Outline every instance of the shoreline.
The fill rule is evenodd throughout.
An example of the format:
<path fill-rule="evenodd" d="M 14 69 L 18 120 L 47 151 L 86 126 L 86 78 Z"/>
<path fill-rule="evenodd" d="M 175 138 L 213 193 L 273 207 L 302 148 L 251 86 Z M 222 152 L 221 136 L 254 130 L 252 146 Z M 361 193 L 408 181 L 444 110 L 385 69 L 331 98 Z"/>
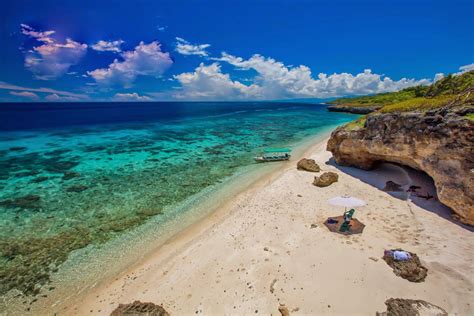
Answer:
<path fill-rule="evenodd" d="M 42 297 L 34 304 L 29 306 L 34 314 L 49 314 L 49 312 L 60 312 L 65 305 L 69 306 L 72 302 L 79 301 L 83 294 L 103 285 L 126 273 L 144 261 L 150 256 L 165 249 L 174 248 L 174 241 L 197 231 L 202 232 L 200 228 L 214 222 L 217 217 L 225 217 L 220 210 L 243 193 L 263 186 L 269 181 L 289 168 L 289 162 L 272 164 L 261 164 L 245 168 L 243 172 L 233 175 L 221 183 L 206 190 L 175 207 L 176 210 L 183 208 L 190 209 L 183 214 L 178 213 L 170 219 L 163 231 L 157 232 L 152 231 L 157 222 L 152 220 L 103 246 L 90 246 L 72 253 L 69 258 L 52 278 L 52 285 L 59 287 L 61 294 L 49 293 L 47 298 Z M 323 140 L 325 141 L 335 127 L 331 126 L 310 137 L 306 137 L 293 145 L 294 151 L 293 159 L 297 159 L 319 144 Z M 110 262 L 110 258 L 116 249 L 120 249 L 123 244 L 126 250 L 119 254 L 120 258 L 133 255 L 139 255 L 137 259 L 119 259 L 124 262 Z M 6 312 L 23 312 L 26 307 L 18 304 L 15 299 L 8 299 Z M 95 274 L 89 273 L 91 269 L 105 272 L 107 276 L 98 281 L 94 280 Z M 97 269 L 101 265 L 103 270 L 109 268 L 104 261 L 118 266 L 110 269 L 116 273 Z M 145 253 L 141 253 L 134 248 L 144 249 Z M 71 279 L 74 273 L 78 278 Z M 147 241 L 140 240 L 144 237 Z"/>
<path fill-rule="evenodd" d="M 469 313 L 474 309 L 470 304 L 474 282 L 468 276 L 474 248 L 472 232 L 440 216 L 418 201 L 393 196 L 381 191 L 377 183 L 368 184 L 367 177 L 381 180 L 398 175 L 396 170 L 378 170 L 370 172 L 349 168 L 337 168 L 331 164 L 329 153 L 325 151 L 326 139 L 307 149 L 303 155 L 315 159 L 324 170 L 336 171 L 340 176 L 340 181 L 327 188 L 316 188 L 310 184 L 315 174 L 295 170 L 297 160 L 291 161 L 280 169 L 260 179 L 250 187 L 224 203 L 217 210 L 174 237 L 142 261 L 134 265 L 110 282 L 97 287 L 75 305 L 63 306 L 58 312 L 74 315 L 107 315 L 120 304 L 130 303 L 136 300 L 163 305 L 171 314 L 231 314 L 278 313 L 278 303 L 284 303 L 296 314 L 369 314 L 384 310 L 384 301 L 391 297 L 423 299 L 444 308 L 451 313 Z M 329 233 L 322 224 L 325 217 L 343 212 L 327 204 L 327 198 L 345 192 L 367 199 L 368 205 L 358 209 L 356 216 L 368 226 L 362 235 L 344 236 Z M 429 272 L 427 280 L 419 285 L 396 277 L 381 258 L 384 249 L 399 247 L 417 252 Z M 340 301 L 341 295 L 347 298 L 343 305 Z M 348 257 L 351 262 L 350 269 L 346 267 Z"/>

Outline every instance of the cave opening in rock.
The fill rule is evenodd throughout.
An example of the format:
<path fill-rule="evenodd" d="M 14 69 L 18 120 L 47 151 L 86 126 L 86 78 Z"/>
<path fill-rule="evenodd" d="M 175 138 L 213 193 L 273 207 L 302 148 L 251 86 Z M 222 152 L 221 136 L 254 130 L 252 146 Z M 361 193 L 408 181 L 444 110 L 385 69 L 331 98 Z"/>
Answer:
<path fill-rule="evenodd" d="M 447 206 L 441 203 L 438 199 L 436 187 L 433 180 L 428 174 L 423 171 L 415 169 L 409 166 L 385 161 L 377 161 L 371 170 L 367 171 L 356 168 L 340 166 L 335 164 L 339 169 L 359 179 L 364 182 L 369 184 L 388 194 L 401 200 L 410 201 L 421 208 L 434 213 L 442 217 L 451 221 L 453 220 L 453 211 Z"/>

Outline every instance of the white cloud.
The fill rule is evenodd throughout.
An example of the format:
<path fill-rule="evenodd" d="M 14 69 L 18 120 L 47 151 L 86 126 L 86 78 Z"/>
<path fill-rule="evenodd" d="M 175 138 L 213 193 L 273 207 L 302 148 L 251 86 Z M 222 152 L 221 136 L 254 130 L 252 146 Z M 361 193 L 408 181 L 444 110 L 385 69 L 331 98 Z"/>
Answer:
<path fill-rule="evenodd" d="M 22 92 L 14 91 L 10 91 L 9 94 L 15 96 L 26 98 L 33 100 L 38 100 L 39 98 L 40 97 L 36 94 L 32 92 L 26 91 L 20 91 Z"/>
<path fill-rule="evenodd" d="M 446 76 L 442 73 L 436 73 L 434 77 L 433 82 L 436 82 L 444 78 Z"/>
<path fill-rule="evenodd" d="M 69 102 L 80 101 L 80 99 L 76 97 L 68 96 L 61 96 L 55 93 L 54 94 L 50 94 L 45 97 L 46 102 L 47 101 L 54 102 Z"/>
<path fill-rule="evenodd" d="M 255 99 L 260 98 L 260 92 L 261 88 L 253 84 L 249 86 L 247 86 L 237 81 L 233 81 L 228 74 L 222 73 L 220 65 L 217 62 L 207 66 L 202 63 L 193 72 L 185 73 L 173 76 L 181 85 L 182 89 L 175 93 L 173 97 L 191 100 L 197 100 L 206 99 L 213 100 L 236 99 Z"/>
<path fill-rule="evenodd" d="M 257 72 L 257 76 L 254 79 L 255 83 L 262 88 L 262 97 L 266 99 L 289 98 L 303 98 L 307 97 L 318 98 L 324 98 L 348 95 L 359 95 L 395 91 L 411 86 L 431 83 L 426 79 L 419 80 L 403 78 L 397 81 L 391 79 L 382 75 L 372 73 L 371 69 L 367 69 L 363 72 L 355 75 L 347 73 L 336 73 L 329 75 L 320 73 L 316 79 L 312 77 L 311 69 L 306 66 L 302 65 L 295 67 L 286 66 L 281 62 L 257 54 L 246 60 L 226 53 L 222 53 L 222 57 L 213 59 L 223 62 L 226 62 L 242 70 L 253 70 Z"/>
<path fill-rule="evenodd" d="M 35 31 L 35 29 L 25 24 L 21 24 L 20 23 L 22 35 L 23 34 L 42 42 L 52 44 L 54 43 L 54 41 L 51 37 L 51 35 L 55 34 L 55 31 L 50 30 L 52 31 L 41 32 Z"/>
<path fill-rule="evenodd" d="M 4 82 L 0 82 L 0 89 L 7 90 L 36 92 L 41 93 L 56 94 L 60 96 L 71 97 L 79 99 L 88 99 L 88 96 L 67 91 L 63 91 L 49 88 L 35 88 L 25 87 L 14 85 Z"/>
<path fill-rule="evenodd" d="M 141 101 L 139 102 L 145 101 L 149 101 L 153 100 L 149 97 L 147 96 L 142 96 L 134 92 L 135 93 L 116 93 L 113 98 L 113 100 L 118 101 L 126 102 Z"/>
<path fill-rule="evenodd" d="M 100 40 L 95 44 L 91 45 L 91 49 L 98 51 L 107 51 L 112 52 L 119 53 L 123 50 L 121 50 L 121 46 L 124 42 L 123 40 L 109 41 Z"/>
<path fill-rule="evenodd" d="M 461 66 L 459 67 L 459 71 L 453 74 L 455 76 L 461 75 L 466 72 L 473 71 L 474 69 L 474 63 L 472 63 L 467 65 Z M 446 74 L 442 73 L 437 73 L 434 78 L 433 82 L 436 82 L 444 78 Z"/>
<path fill-rule="evenodd" d="M 93 77 L 97 83 L 105 85 L 122 85 L 126 87 L 131 85 L 131 84 L 139 75 L 148 76 L 161 76 L 173 63 L 173 61 L 168 53 L 161 50 L 160 42 L 154 41 L 146 45 L 144 42 L 140 42 L 133 51 L 128 51 L 121 54 L 123 61 L 116 59 L 106 68 L 102 68 L 87 72 L 87 74 Z"/>
<path fill-rule="evenodd" d="M 466 65 L 462 66 L 459 68 L 459 72 L 455 73 L 455 75 L 459 75 L 464 73 L 467 72 L 474 70 L 474 63 L 473 63 Z"/>
<path fill-rule="evenodd" d="M 55 79 L 67 73 L 70 67 L 78 63 L 85 54 L 88 46 L 75 41 L 69 38 L 67 38 L 65 43 L 58 43 L 55 39 L 51 37 L 56 31 L 38 32 L 33 28 L 25 24 L 21 24 L 22 34 L 34 39 L 44 44 L 34 47 L 25 54 L 25 67 L 33 73 L 37 79 L 46 80 Z"/>
<path fill-rule="evenodd" d="M 205 50 L 212 45 L 208 44 L 192 44 L 184 39 L 179 37 L 176 37 L 177 42 L 176 49 L 177 52 L 183 55 L 195 55 L 204 57 L 208 56 L 208 52 Z"/>

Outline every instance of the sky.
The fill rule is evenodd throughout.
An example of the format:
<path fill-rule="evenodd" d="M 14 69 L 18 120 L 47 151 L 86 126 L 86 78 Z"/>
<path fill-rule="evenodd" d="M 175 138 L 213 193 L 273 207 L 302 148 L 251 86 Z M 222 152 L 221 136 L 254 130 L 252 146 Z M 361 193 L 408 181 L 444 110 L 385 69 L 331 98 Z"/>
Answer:
<path fill-rule="evenodd" d="M 17 0 L 0 3 L 0 102 L 143 101 L 198 101 L 320 99 L 394 91 L 411 86 L 431 83 L 446 74 L 463 72 L 474 68 L 474 2 L 470 0 L 403 0 L 391 1 L 373 0 L 319 1 L 287 0 L 220 1 L 174 0 L 95 1 L 91 0 L 32 1 Z"/>

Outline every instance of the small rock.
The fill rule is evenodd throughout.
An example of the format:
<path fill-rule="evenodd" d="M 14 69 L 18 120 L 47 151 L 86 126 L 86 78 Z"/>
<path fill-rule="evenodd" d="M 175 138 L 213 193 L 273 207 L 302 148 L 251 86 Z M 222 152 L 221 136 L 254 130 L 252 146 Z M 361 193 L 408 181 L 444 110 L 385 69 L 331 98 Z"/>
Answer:
<path fill-rule="evenodd" d="M 369 257 L 369 259 L 374 260 L 372 261 L 377 262 L 378 260 L 378 258 L 373 257 Z"/>
<path fill-rule="evenodd" d="M 274 279 L 271 284 L 270 287 L 270 292 L 273 294 L 275 290 L 274 286 L 277 281 L 277 279 Z"/>
<path fill-rule="evenodd" d="M 128 304 L 120 304 L 109 316 L 124 316 L 128 315 L 139 316 L 169 316 L 170 314 L 161 306 L 153 303 L 147 302 L 141 302 L 137 300 L 132 303 Z"/>
<path fill-rule="evenodd" d="M 403 190 L 400 184 L 397 183 L 392 181 L 387 181 L 384 188 L 381 190 L 388 192 L 398 192 L 403 191 Z"/>
<path fill-rule="evenodd" d="M 338 181 L 338 174 L 333 172 L 324 172 L 320 177 L 316 176 L 314 179 L 313 185 L 320 187 L 326 187 L 332 184 L 333 183 Z"/>
<path fill-rule="evenodd" d="M 268 247 L 264 247 L 264 251 L 269 251 L 269 248 Z"/>
<path fill-rule="evenodd" d="M 282 316 L 289 316 L 290 314 L 288 308 L 284 305 L 280 304 L 279 308 L 278 309 L 281 315 Z"/>
<path fill-rule="evenodd" d="M 320 168 L 318 164 L 312 159 L 302 158 L 297 164 L 297 169 L 299 170 L 303 170 L 311 172 L 319 172 L 320 170 Z"/>
<path fill-rule="evenodd" d="M 391 298 L 384 302 L 387 307 L 387 311 L 383 312 L 376 312 L 376 316 L 390 316 L 403 315 L 409 316 L 428 315 L 432 315 L 447 316 L 448 314 L 443 308 L 422 300 L 403 299 L 397 298 Z"/>
<path fill-rule="evenodd" d="M 311 225 L 311 229 L 319 227 L 318 226 L 318 225 L 314 223 L 312 224 Z"/>

